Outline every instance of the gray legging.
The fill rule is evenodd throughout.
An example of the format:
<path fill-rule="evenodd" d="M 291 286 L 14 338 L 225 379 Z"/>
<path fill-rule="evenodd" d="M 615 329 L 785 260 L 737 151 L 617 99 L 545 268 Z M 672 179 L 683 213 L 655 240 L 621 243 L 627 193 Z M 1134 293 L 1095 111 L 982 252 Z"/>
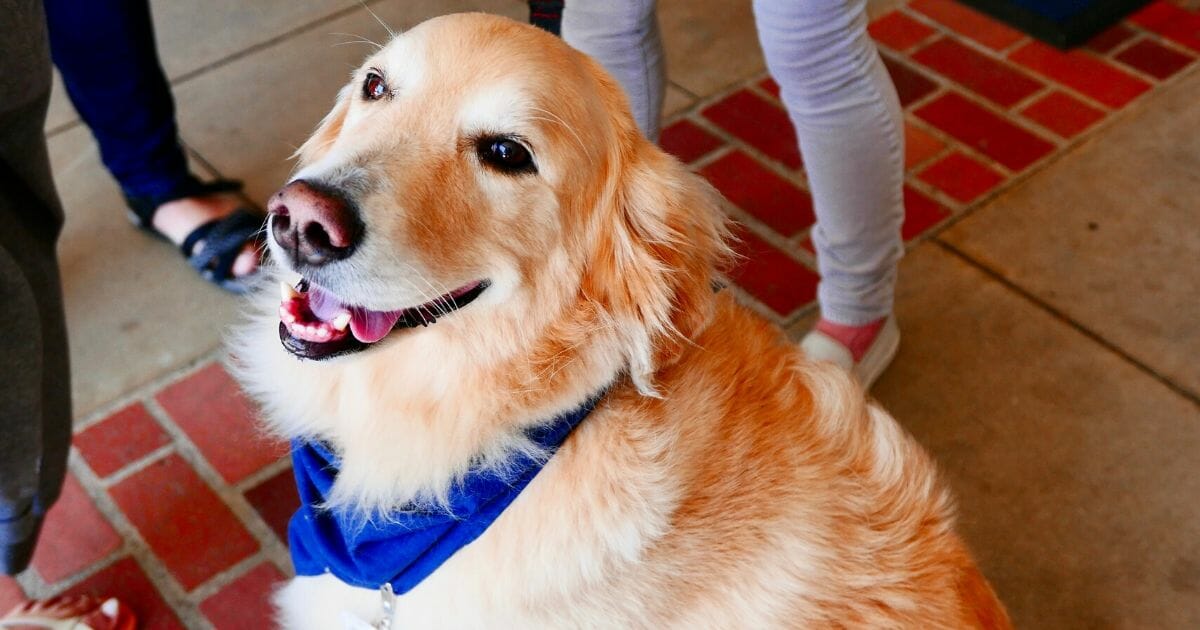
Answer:
<path fill-rule="evenodd" d="M 50 65 L 41 0 L 0 0 L 0 12 L 6 25 L 0 41 L 0 321 L 4 321 L 4 334 L 0 334 L 0 573 L 16 573 L 26 568 L 44 515 L 59 494 L 64 474 L 71 429 L 70 392 L 65 329 L 55 245 L 63 216 L 53 187 L 42 129 L 50 90 Z"/>
<path fill-rule="evenodd" d="M 904 158 L 902 115 L 895 89 L 866 30 L 866 0 L 754 0 L 753 5 L 760 40 L 770 72 L 780 85 L 783 100 L 796 129 L 814 201 L 818 221 L 812 232 L 822 279 L 818 294 L 823 317 L 843 325 L 862 325 L 882 318 L 891 313 L 897 264 L 903 252 L 899 229 L 903 219 L 902 193 Z M 563 14 L 562 35 L 569 43 L 599 60 L 627 90 L 637 123 L 650 138 L 657 138 L 664 87 L 663 51 L 655 11 L 655 0 L 567 0 Z"/>

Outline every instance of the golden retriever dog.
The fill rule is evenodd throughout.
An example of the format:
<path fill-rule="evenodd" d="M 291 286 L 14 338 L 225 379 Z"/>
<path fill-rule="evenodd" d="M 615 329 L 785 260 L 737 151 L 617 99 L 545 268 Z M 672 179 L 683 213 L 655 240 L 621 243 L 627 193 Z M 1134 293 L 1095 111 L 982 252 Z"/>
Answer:
<path fill-rule="evenodd" d="M 457 14 L 430 20 L 397 37 L 359 67 L 311 138 L 300 149 L 295 177 L 270 200 L 269 240 L 273 258 L 298 285 L 282 287 L 282 303 L 267 298 L 235 342 L 240 379 L 262 406 L 270 429 L 300 444 L 319 444 L 331 461 L 313 469 L 331 485 L 292 523 L 293 535 L 317 514 L 348 516 L 348 533 L 437 516 L 480 475 L 506 476 L 515 462 L 535 462 L 535 475 L 499 513 L 436 563 L 406 586 L 367 577 L 357 584 L 322 559 L 282 588 L 275 598 L 285 628 L 966 628 L 1008 628 L 1007 616 L 954 529 L 953 502 L 926 453 L 847 375 L 832 366 L 813 364 L 775 327 L 714 287 L 730 254 L 719 194 L 638 132 L 619 86 L 593 61 L 546 32 L 493 15 Z M 583 407 L 592 409 L 559 443 L 543 445 L 532 437 L 537 429 Z M 358 560 L 386 570 L 394 560 L 383 542 Z"/>

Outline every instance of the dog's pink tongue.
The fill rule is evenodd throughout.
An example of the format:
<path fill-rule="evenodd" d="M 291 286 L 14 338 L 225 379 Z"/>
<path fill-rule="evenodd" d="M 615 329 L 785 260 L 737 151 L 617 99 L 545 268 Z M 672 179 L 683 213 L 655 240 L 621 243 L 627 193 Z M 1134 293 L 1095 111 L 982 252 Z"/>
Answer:
<path fill-rule="evenodd" d="M 355 338 L 364 343 L 373 343 L 383 338 L 390 332 L 405 311 L 379 312 L 355 308 L 351 310 L 352 316 L 350 323 L 350 328 Z"/>
<path fill-rule="evenodd" d="M 309 308 L 314 316 L 324 321 L 331 321 L 339 315 L 346 312 L 351 313 L 350 328 L 355 338 L 364 343 L 373 343 L 385 337 L 392 329 L 403 314 L 403 310 L 388 312 L 373 311 L 357 307 L 349 307 L 340 302 L 335 296 L 315 285 L 311 285 L 308 292 Z"/>
<path fill-rule="evenodd" d="M 314 284 L 310 284 L 307 292 L 308 306 L 313 315 L 319 319 L 327 322 L 331 321 L 339 315 L 350 310 L 350 309 L 340 302 L 337 297 Z"/>

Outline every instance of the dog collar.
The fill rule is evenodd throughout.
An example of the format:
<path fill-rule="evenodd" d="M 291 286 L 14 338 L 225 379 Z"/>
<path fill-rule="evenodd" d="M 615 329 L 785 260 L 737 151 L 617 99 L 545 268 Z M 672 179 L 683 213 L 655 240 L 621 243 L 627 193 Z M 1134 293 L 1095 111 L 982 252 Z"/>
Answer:
<path fill-rule="evenodd" d="M 411 590 L 462 548 L 480 536 L 516 498 L 542 468 L 547 461 L 516 453 L 503 470 L 471 470 L 450 491 L 446 509 L 412 508 L 366 518 L 350 510 L 323 508 L 340 468 L 340 460 L 321 442 L 296 440 L 292 444 L 292 462 L 302 505 L 289 522 L 289 546 L 297 576 L 312 576 L 330 573 L 348 585 L 376 589 L 387 583 L 399 595 Z M 575 409 L 526 431 L 526 436 L 551 456 L 602 398 L 603 391 Z"/>

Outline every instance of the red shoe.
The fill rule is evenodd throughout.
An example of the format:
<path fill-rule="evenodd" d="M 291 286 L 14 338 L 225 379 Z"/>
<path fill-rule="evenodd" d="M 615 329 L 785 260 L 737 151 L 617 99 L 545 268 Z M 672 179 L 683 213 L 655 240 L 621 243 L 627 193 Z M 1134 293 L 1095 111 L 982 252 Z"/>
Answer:
<path fill-rule="evenodd" d="M 103 599 L 85 595 L 81 596 L 62 596 L 45 600 L 34 600 L 18 605 L 0 620 L 0 629 L 7 630 L 135 630 L 137 625 L 135 615 L 130 608 L 115 598 Z"/>

